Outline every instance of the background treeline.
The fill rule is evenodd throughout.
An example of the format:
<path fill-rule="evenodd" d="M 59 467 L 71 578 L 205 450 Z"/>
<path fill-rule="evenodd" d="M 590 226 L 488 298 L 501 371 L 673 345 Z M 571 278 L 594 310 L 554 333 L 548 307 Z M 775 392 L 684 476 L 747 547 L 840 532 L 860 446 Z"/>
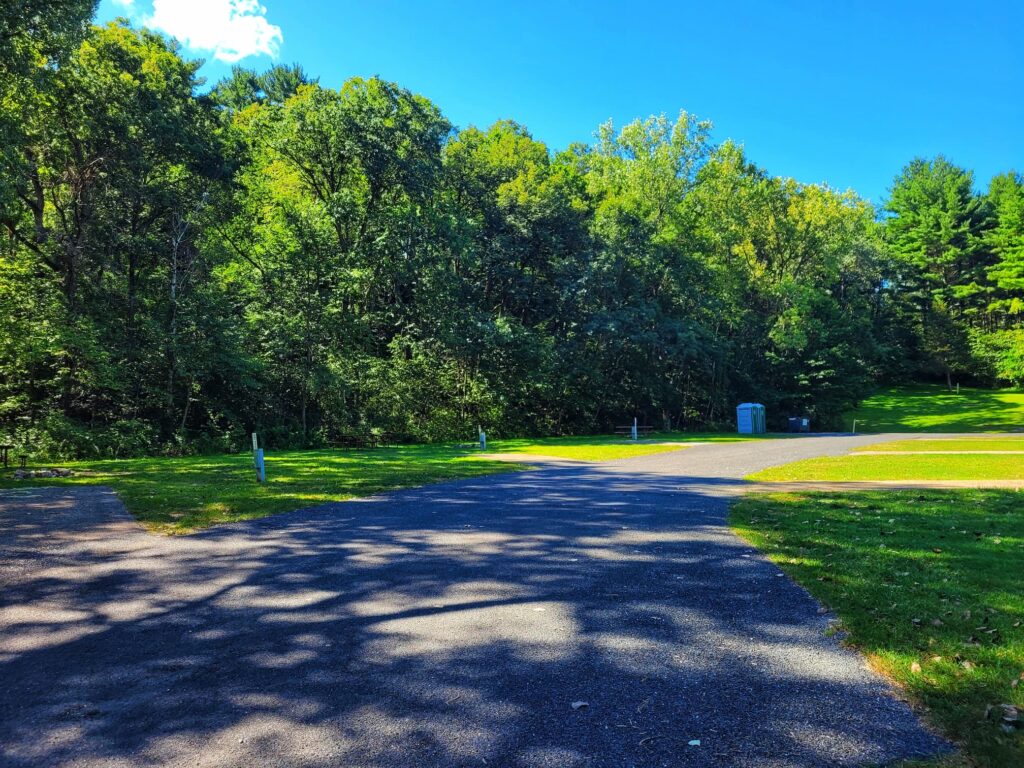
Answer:
<path fill-rule="evenodd" d="M 850 194 L 768 175 L 731 143 L 713 144 L 709 125 L 685 114 L 599 128 L 594 142 L 554 153 L 513 121 L 456 131 L 434 104 L 389 82 L 352 78 L 338 91 L 320 86 L 297 67 L 277 67 L 261 75 L 241 68 L 209 90 L 166 38 L 120 24 L 90 28 L 91 2 L 20 2 L 0 20 L 0 226 L 0 437 L 53 457 L 240 449 L 253 428 L 273 446 L 327 444 L 348 430 L 387 429 L 425 440 L 471 437 L 478 422 L 495 434 L 591 432 L 632 420 L 689 429 L 730 422 L 739 400 L 764 401 L 772 417 L 809 413 L 824 428 L 881 379 L 952 378 L 987 383 L 1024 381 L 1024 183 L 1010 172 L 977 194 L 971 173 L 942 159 L 912 161 L 897 177 L 885 212 Z"/>

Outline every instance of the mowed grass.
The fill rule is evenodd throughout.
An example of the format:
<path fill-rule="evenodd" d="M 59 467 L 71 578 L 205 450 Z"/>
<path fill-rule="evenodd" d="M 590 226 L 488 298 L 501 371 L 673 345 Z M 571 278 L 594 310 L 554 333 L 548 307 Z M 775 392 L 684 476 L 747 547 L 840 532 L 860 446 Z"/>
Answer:
<path fill-rule="evenodd" d="M 1005 437 L 973 437 L 961 439 L 921 439 L 899 440 L 858 447 L 854 449 L 853 453 L 871 451 L 927 451 L 948 452 L 952 453 L 969 451 L 1024 451 L 1024 435 Z"/>
<path fill-rule="evenodd" d="M 813 458 L 766 469 L 748 476 L 748 480 L 771 482 L 788 481 L 888 481 L 938 480 L 959 481 L 986 480 L 1024 480 L 1024 456 L 992 454 L 984 455 L 959 454 L 903 455 L 867 455 L 854 453 L 846 456 Z"/>
<path fill-rule="evenodd" d="M 863 402 L 860 407 L 844 416 L 845 425 L 852 428 L 853 419 L 857 420 L 857 432 L 957 432 L 1024 431 L 1024 391 L 1011 389 L 989 390 L 962 387 L 959 393 L 949 391 L 942 385 L 921 385 L 912 387 L 890 388 L 882 390 Z"/>
<path fill-rule="evenodd" d="M 62 463 L 77 474 L 69 478 L 13 480 L 9 471 L 0 480 L 0 488 L 36 486 L 99 484 L 111 486 L 132 514 L 153 531 L 165 533 L 186 533 L 220 523 L 244 520 L 397 488 L 520 469 L 507 463 L 488 460 L 448 446 L 413 446 L 356 451 L 322 450 L 268 452 L 266 460 L 267 483 L 256 483 L 251 454 L 174 458 L 154 458 Z"/>
<path fill-rule="evenodd" d="M 73 477 L 16 481 L 11 470 L 0 476 L 0 488 L 55 485 L 111 485 L 132 514 L 155 533 L 186 533 L 218 524 L 249 519 L 398 488 L 418 486 L 439 481 L 521 470 L 523 466 L 484 458 L 478 450 L 444 445 L 416 445 L 368 450 L 269 451 L 266 459 L 267 483 L 256 483 L 251 454 L 172 458 L 152 458 L 61 463 L 75 472 Z M 612 436 L 593 436 L 495 441 L 488 446 L 489 451 L 547 455 L 590 461 L 607 460 L 677 450 L 681 448 L 654 437 L 635 442 Z M 709 436 L 701 434 L 701 443 Z"/>
<path fill-rule="evenodd" d="M 603 461 L 655 454 L 684 449 L 688 444 L 741 442 L 795 436 L 786 434 L 744 435 L 724 433 L 674 431 L 657 433 L 634 441 L 620 435 L 546 438 L 500 439 L 488 441 L 488 451 L 496 453 L 511 453 L 539 455 L 585 461 Z"/>
<path fill-rule="evenodd" d="M 1013 491 L 934 491 L 862 492 L 835 494 L 777 494 L 748 496 L 733 505 L 731 525 L 838 615 L 847 642 L 865 653 L 873 666 L 902 686 L 913 700 L 927 708 L 928 718 L 963 748 L 967 761 L 940 761 L 942 765 L 968 765 L 1007 768 L 1024 765 L 1024 731 L 1003 720 L 1003 703 L 1024 709 L 1024 493 Z"/>
<path fill-rule="evenodd" d="M 686 446 L 665 442 L 658 438 L 647 438 L 634 441 L 620 437 L 599 437 L 570 437 L 562 438 L 499 440 L 488 443 L 488 452 L 503 453 L 530 454 L 584 461 L 603 461 L 668 452 L 682 449 Z"/>

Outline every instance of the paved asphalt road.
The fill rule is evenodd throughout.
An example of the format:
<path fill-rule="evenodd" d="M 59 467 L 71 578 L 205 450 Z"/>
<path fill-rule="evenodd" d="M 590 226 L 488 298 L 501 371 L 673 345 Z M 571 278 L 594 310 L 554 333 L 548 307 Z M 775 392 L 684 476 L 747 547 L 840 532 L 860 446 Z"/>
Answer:
<path fill-rule="evenodd" d="M 4 766 L 374 766 L 552 766 L 848 766 L 933 754 L 946 749 L 857 657 L 824 635 L 827 619 L 808 595 L 726 529 L 726 507 L 747 472 L 800 458 L 841 452 L 880 438 L 816 437 L 701 447 L 669 454 L 453 482 L 289 513 L 177 539 L 145 534 L 106 488 L 22 489 L 0 493 L 0 763 Z"/>

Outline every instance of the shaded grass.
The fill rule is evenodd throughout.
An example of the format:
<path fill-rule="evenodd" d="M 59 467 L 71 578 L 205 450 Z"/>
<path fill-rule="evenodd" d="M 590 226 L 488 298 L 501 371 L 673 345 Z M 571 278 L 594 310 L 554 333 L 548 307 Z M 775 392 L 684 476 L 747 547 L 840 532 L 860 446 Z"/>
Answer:
<path fill-rule="evenodd" d="M 256 483 L 251 454 L 174 458 L 152 458 L 65 463 L 77 473 L 73 477 L 17 481 L 7 474 L 0 480 L 0 488 L 33 485 L 111 485 L 131 513 L 151 530 L 166 533 L 185 533 L 217 524 L 261 517 L 276 513 L 403 487 L 520 469 L 503 462 L 489 461 L 448 446 L 413 446 L 356 451 L 322 450 L 272 452 L 266 457 L 267 483 Z"/>
<path fill-rule="evenodd" d="M 836 457 L 823 457 L 804 460 L 766 469 L 751 475 L 746 479 L 760 481 L 817 481 L 928 480 L 1024 480 L 1024 457 L 1017 455 L 967 455 L 954 453 L 945 455 L 851 455 Z"/>
<path fill-rule="evenodd" d="M 844 416 L 844 426 L 851 427 L 854 418 L 858 420 L 857 432 L 905 432 L 909 431 L 948 432 L 1024 431 L 1024 391 L 1008 389 L 994 390 L 962 388 L 958 394 L 938 385 L 920 385 L 911 387 L 891 388 L 881 390 L 863 402 L 860 407 Z"/>
<path fill-rule="evenodd" d="M 828 494 L 777 494 L 748 496 L 735 504 L 730 517 L 734 530 L 757 546 L 838 615 L 848 643 L 866 653 L 873 666 L 900 684 L 913 700 L 927 708 L 929 718 L 962 747 L 974 765 L 1006 767 L 1024 765 L 1024 731 L 1003 731 L 1000 719 L 1004 702 L 1024 708 L 1024 590 L 1020 587 L 1024 566 L 1024 492 L 946 490 Z"/>
<path fill-rule="evenodd" d="M 1024 451 L 1024 435 L 1015 437 L 985 437 L 981 436 L 959 439 L 922 439 L 900 440 L 858 447 L 853 450 L 854 453 L 868 451 L 942 451 L 947 452 L 970 451 Z"/>

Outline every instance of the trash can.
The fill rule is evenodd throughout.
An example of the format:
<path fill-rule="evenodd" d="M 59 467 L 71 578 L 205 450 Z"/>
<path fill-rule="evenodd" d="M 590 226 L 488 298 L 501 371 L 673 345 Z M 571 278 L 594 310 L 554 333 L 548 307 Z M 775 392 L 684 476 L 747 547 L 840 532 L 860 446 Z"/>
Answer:
<path fill-rule="evenodd" d="M 805 433 L 809 432 L 809 418 L 805 417 L 790 417 L 788 420 L 788 431 L 791 433 Z"/>

